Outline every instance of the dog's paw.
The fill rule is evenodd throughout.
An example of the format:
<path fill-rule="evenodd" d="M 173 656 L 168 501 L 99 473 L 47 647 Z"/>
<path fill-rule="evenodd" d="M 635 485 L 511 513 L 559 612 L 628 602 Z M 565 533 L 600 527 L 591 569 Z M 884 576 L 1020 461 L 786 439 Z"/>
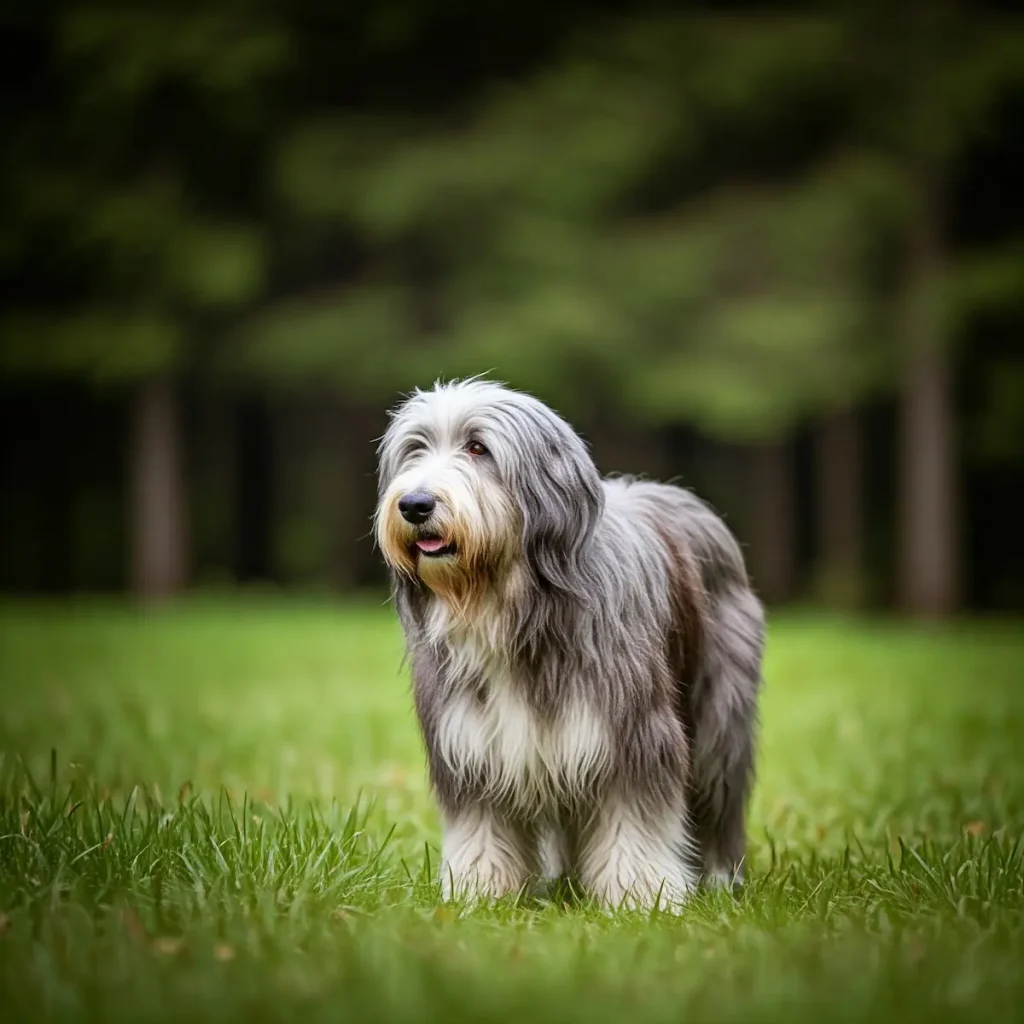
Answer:
<path fill-rule="evenodd" d="M 525 880 L 521 881 L 509 873 L 497 870 L 471 871 L 457 874 L 450 870 L 442 873 L 441 884 L 442 897 L 446 901 L 491 902 L 512 895 L 516 895 L 526 888 Z"/>
<path fill-rule="evenodd" d="M 671 913 L 681 913 L 695 889 L 688 881 L 677 879 L 671 880 L 641 876 L 621 882 L 616 881 L 591 890 L 591 895 L 609 912 L 623 909 L 648 912 L 656 909 Z"/>

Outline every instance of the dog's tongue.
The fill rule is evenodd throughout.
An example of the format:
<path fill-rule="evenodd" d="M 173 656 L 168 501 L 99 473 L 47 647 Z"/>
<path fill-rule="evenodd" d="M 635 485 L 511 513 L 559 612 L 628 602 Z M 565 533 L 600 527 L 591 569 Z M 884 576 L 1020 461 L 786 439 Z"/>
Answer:
<path fill-rule="evenodd" d="M 446 543 L 443 539 L 437 538 L 431 538 L 429 539 L 420 539 L 416 541 L 416 546 L 422 551 L 428 553 L 437 552 L 446 547 Z"/>

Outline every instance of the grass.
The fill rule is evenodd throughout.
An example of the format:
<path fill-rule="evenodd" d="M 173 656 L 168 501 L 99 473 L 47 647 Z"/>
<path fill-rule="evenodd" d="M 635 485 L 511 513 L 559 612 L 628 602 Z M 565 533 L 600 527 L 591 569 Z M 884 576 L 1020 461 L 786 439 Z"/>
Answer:
<path fill-rule="evenodd" d="M 783 1020 L 1011 1020 L 1024 1008 L 1024 637 L 1015 624 L 970 624 L 933 629 L 788 616 L 772 624 L 759 779 L 751 813 L 749 883 L 739 897 L 704 894 L 679 918 L 507 901 L 483 910 L 441 905 L 433 879 L 438 834 L 392 615 L 380 607 L 240 601 L 187 603 L 148 616 L 114 605 L 10 605 L 0 608 L 0 999 L 6 1020 L 401 1020 L 568 1021 Z"/>

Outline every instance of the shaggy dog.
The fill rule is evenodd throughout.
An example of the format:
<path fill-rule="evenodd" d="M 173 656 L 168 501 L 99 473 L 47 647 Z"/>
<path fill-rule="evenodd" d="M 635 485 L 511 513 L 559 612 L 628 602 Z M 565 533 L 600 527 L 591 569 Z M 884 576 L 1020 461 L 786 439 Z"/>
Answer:
<path fill-rule="evenodd" d="M 718 516 L 688 491 L 664 484 L 600 477 L 583 441 L 565 421 L 540 401 L 492 382 L 475 379 L 417 391 L 395 411 L 381 444 L 376 537 L 393 575 L 395 601 L 407 641 L 416 706 L 444 828 L 441 877 L 444 894 L 496 898 L 569 873 L 605 905 L 679 908 L 701 878 L 732 884 L 742 877 L 764 631 L 763 609 L 751 589 L 739 547 Z"/>

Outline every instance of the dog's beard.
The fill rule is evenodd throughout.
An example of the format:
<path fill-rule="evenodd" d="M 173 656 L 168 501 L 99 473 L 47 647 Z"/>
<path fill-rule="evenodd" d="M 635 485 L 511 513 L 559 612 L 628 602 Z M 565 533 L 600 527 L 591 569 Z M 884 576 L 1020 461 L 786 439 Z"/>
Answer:
<path fill-rule="evenodd" d="M 519 518 L 506 499 L 497 497 L 490 507 L 480 502 L 461 515 L 452 512 L 453 505 L 449 496 L 438 494 L 438 507 L 428 523 L 418 526 L 407 523 L 398 511 L 399 488 L 392 488 L 381 504 L 377 529 L 378 542 L 386 561 L 400 576 L 422 582 L 435 596 L 444 601 L 459 615 L 464 615 L 506 576 L 519 557 L 520 543 L 515 525 Z"/>

